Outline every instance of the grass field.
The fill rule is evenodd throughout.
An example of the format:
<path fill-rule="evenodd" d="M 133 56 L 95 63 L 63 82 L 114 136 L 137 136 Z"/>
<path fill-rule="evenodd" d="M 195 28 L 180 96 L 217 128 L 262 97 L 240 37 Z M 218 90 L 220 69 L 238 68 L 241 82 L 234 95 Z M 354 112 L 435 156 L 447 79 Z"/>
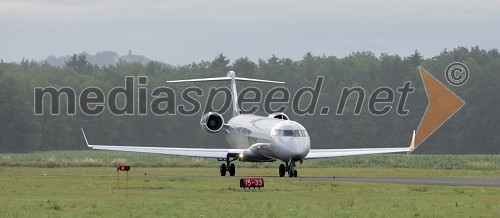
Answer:
<path fill-rule="evenodd" d="M 218 175 L 217 161 L 188 158 L 173 158 L 169 156 L 108 152 L 66 151 L 62 152 L 41 152 L 30 154 L 0 154 L 0 217 L 211 217 L 232 216 L 255 217 L 415 217 L 497 217 L 500 212 L 500 187 L 438 186 L 429 185 L 304 181 L 292 178 L 266 178 L 263 191 L 244 191 L 239 188 L 239 179 L 243 176 L 276 176 L 278 163 L 262 164 L 237 163 L 237 177 L 205 177 Z M 340 160 L 326 160 L 299 165 L 300 176 L 317 176 L 404 177 L 500 177 L 498 155 L 480 156 L 447 156 L 441 160 L 436 156 L 406 155 L 378 155 Z M 129 187 L 125 188 L 124 172 L 117 188 L 115 164 L 131 164 Z M 400 164 L 396 162 L 406 158 L 414 165 Z M 481 163 L 489 167 L 478 167 L 469 163 Z M 157 165 L 161 160 L 172 165 L 168 166 Z M 344 162 L 358 163 L 349 168 Z M 434 164 L 420 163 L 431 160 Z"/>
<path fill-rule="evenodd" d="M 291 178 L 268 178 L 262 191 L 244 191 L 239 188 L 239 177 L 210 178 L 182 177 L 184 175 L 214 175 L 216 168 L 135 168 L 130 171 L 129 188 L 125 188 L 124 173 L 119 182 L 120 189 L 116 185 L 115 170 L 111 168 L 96 167 L 82 168 L 45 168 L 1 167 L 0 172 L 0 217 L 96 217 L 152 217 L 156 216 L 205 217 L 233 216 L 240 215 L 244 217 L 283 217 L 287 216 L 302 217 L 318 216 L 323 217 L 416 217 L 497 217 L 500 212 L 500 187 L 464 187 L 336 182 L 319 182 L 301 181 Z M 274 175 L 276 170 L 270 169 L 240 168 L 237 174 L 250 176 L 255 175 Z M 375 169 L 345 168 L 348 170 L 339 170 L 338 175 L 364 175 L 369 171 L 379 171 Z M 300 168 L 304 175 L 323 175 L 330 172 L 309 168 Z M 393 169 L 380 169 L 387 177 L 402 174 Z"/>
<path fill-rule="evenodd" d="M 220 163 L 213 159 L 196 158 L 178 157 L 166 155 L 123 152 L 97 151 L 88 150 L 84 151 L 57 151 L 39 152 L 20 154 L 0 154 L 0 166 L 23 167 L 105 167 L 126 164 L 138 167 L 217 167 Z M 299 167 L 316 168 L 345 167 L 368 167 L 401 168 L 438 169 L 491 170 L 500 169 L 500 155 L 417 155 L 395 154 L 376 155 L 354 156 L 314 160 L 307 160 Z M 248 163 L 238 163 L 239 167 L 252 168 L 256 167 L 261 168 L 277 168 L 277 163 L 271 163 L 256 164 Z"/>
<path fill-rule="evenodd" d="M 429 185 L 332 182 L 314 182 L 291 178 L 266 178 L 265 187 L 262 191 L 244 191 L 239 188 L 239 179 L 243 176 L 276 176 L 278 163 L 255 164 L 238 162 L 236 177 L 217 178 L 219 162 L 211 159 L 189 158 L 134 153 L 89 151 L 53 151 L 25 154 L 0 154 L 0 217 L 182 217 L 208 217 L 231 216 L 256 217 L 312 217 L 497 217 L 500 212 L 500 187 L 433 186 Z M 300 176 L 377 177 L 500 177 L 500 155 L 439 156 L 435 155 L 373 155 L 308 161 L 298 166 Z M 123 172 L 117 187 L 115 165 L 131 164 L 129 186 L 125 189 L 125 180 Z"/>

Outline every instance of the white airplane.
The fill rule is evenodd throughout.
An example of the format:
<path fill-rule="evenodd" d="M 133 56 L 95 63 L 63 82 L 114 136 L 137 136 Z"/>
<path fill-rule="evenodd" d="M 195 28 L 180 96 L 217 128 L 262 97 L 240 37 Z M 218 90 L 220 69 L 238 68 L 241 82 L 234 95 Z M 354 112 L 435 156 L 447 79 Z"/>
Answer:
<path fill-rule="evenodd" d="M 220 175 L 225 177 L 227 170 L 231 176 L 235 176 L 235 166 L 232 162 L 237 160 L 244 162 L 273 162 L 279 160 L 285 162 L 279 165 L 279 176 L 283 177 L 287 172 L 290 177 L 297 177 L 296 162 L 302 163 L 304 159 L 327 158 L 357 155 L 412 152 L 415 148 L 415 130 L 413 135 L 410 147 L 378 148 L 331 149 L 311 149 L 309 136 L 305 128 L 297 122 L 291 121 L 285 113 L 274 113 L 267 116 L 259 116 L 251 114 L 242 114 L 237 102 L 236 81 L 245 81 L 271 83 L 285 83 L 281 82 L 237 77 L 233 71 L 229 71 L 225 77 L 166 81 L 171 83 L 213 81 L 230 81 L 233 117 L 226 123 L 221 115 L 216 112 L 209 112 L 203 115 L 201 122 L 201 128 L 208 133 L 216 133 L 224 130 L 228 144 L 233 148 L 227 149 L 192 148 L 152 147 L 97 145 L 89 144 L 82 127 L 82 132 L 88 147 L 99 150 L 123 151 L 162 154 L 210 158 L 215 158 L 226 163 L 220 164 Z"/>

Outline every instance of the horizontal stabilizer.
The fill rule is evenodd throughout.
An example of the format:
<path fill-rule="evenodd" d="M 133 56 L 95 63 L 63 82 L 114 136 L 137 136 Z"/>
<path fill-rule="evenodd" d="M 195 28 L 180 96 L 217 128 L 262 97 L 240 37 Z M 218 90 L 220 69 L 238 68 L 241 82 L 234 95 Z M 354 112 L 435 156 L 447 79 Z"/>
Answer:
<path fill-rule="evenodd" d="M 233 79 L 230 77 L 214 77 L 212 78 L 205 78 L 195 79 L 177 80 L 167 81 L 167 83 L 173 83 L 192 82 L 196 82 L 215 81 L 230 81 Z M 265 80 L 248 78 L 239 77 L 235 77 L 235 80 L 238 81 L 243 81 L 258 82 L 269 83 L 284 84 L 284 82 L 278 81 Z"/>
<path fill-rule="evenodd" d="M 257 82 L 270 83 L 283 84 L 286 82 L 279 81 L 265 80 L 257 79 L 247 78 L 239 77 L 235 77 L 235 80 L 240 81 L 244 81 Z"/>
<path fill-rule="evenodd" d="M 175 83 L 192 82 L 196 82 L 213 81 L 227 81 L 232 79 L 229 77 L 212 77 L 214 78 L 209 78 L 195 79 L 177 80 L 165 81 L 168 83 Z"/>

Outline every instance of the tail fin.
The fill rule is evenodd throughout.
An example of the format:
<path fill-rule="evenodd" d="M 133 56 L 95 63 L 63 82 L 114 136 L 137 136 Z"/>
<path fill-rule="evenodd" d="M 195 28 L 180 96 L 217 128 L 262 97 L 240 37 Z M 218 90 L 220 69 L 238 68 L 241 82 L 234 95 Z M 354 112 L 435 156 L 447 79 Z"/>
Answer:
<path fill-rule="evenodd" d="M 167 83 L 172 83 L 191 82 L 195 82 L 216 81 L 230 81 L 230 86 L 232 98 L 233 112 L 233 116 L 235 116 L 239 115 L 241 110 L 240 109 L 238 105 L 238 95 L 236 87 L 236 82 L 234 81 L 249 81 L 254 82 L 273 83 L 282 84 L 285 82 L 267 80 L 253 79 L 250 78 L 236 77 L 234 71 L 229 71 L 225 77 L 219 77 L 207 78 L 195 79 L 179 80 L 167 81 Z"/>

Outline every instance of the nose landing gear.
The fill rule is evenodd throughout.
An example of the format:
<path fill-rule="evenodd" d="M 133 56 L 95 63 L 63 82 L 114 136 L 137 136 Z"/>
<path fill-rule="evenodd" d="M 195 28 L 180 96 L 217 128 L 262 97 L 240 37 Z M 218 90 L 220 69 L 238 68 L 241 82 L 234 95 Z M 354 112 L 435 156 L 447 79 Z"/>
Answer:
<path fill-rule="evenodd" d="M 288 172 L 290 178 L 291 177 L 296 177 L 298 176 L 298 172 L 296 169 L 296 162 L 297 160 L 292 159 L 291 161 L 290 159 L 290 164 L 287 162 L 284 163 L 286 164 L 281 164 L 279 168 L 279 175 L 280 177 L 284 177 L 286 172 Z M 302 162 L 300 159 L 299 161 L 302 163 Z"/>

